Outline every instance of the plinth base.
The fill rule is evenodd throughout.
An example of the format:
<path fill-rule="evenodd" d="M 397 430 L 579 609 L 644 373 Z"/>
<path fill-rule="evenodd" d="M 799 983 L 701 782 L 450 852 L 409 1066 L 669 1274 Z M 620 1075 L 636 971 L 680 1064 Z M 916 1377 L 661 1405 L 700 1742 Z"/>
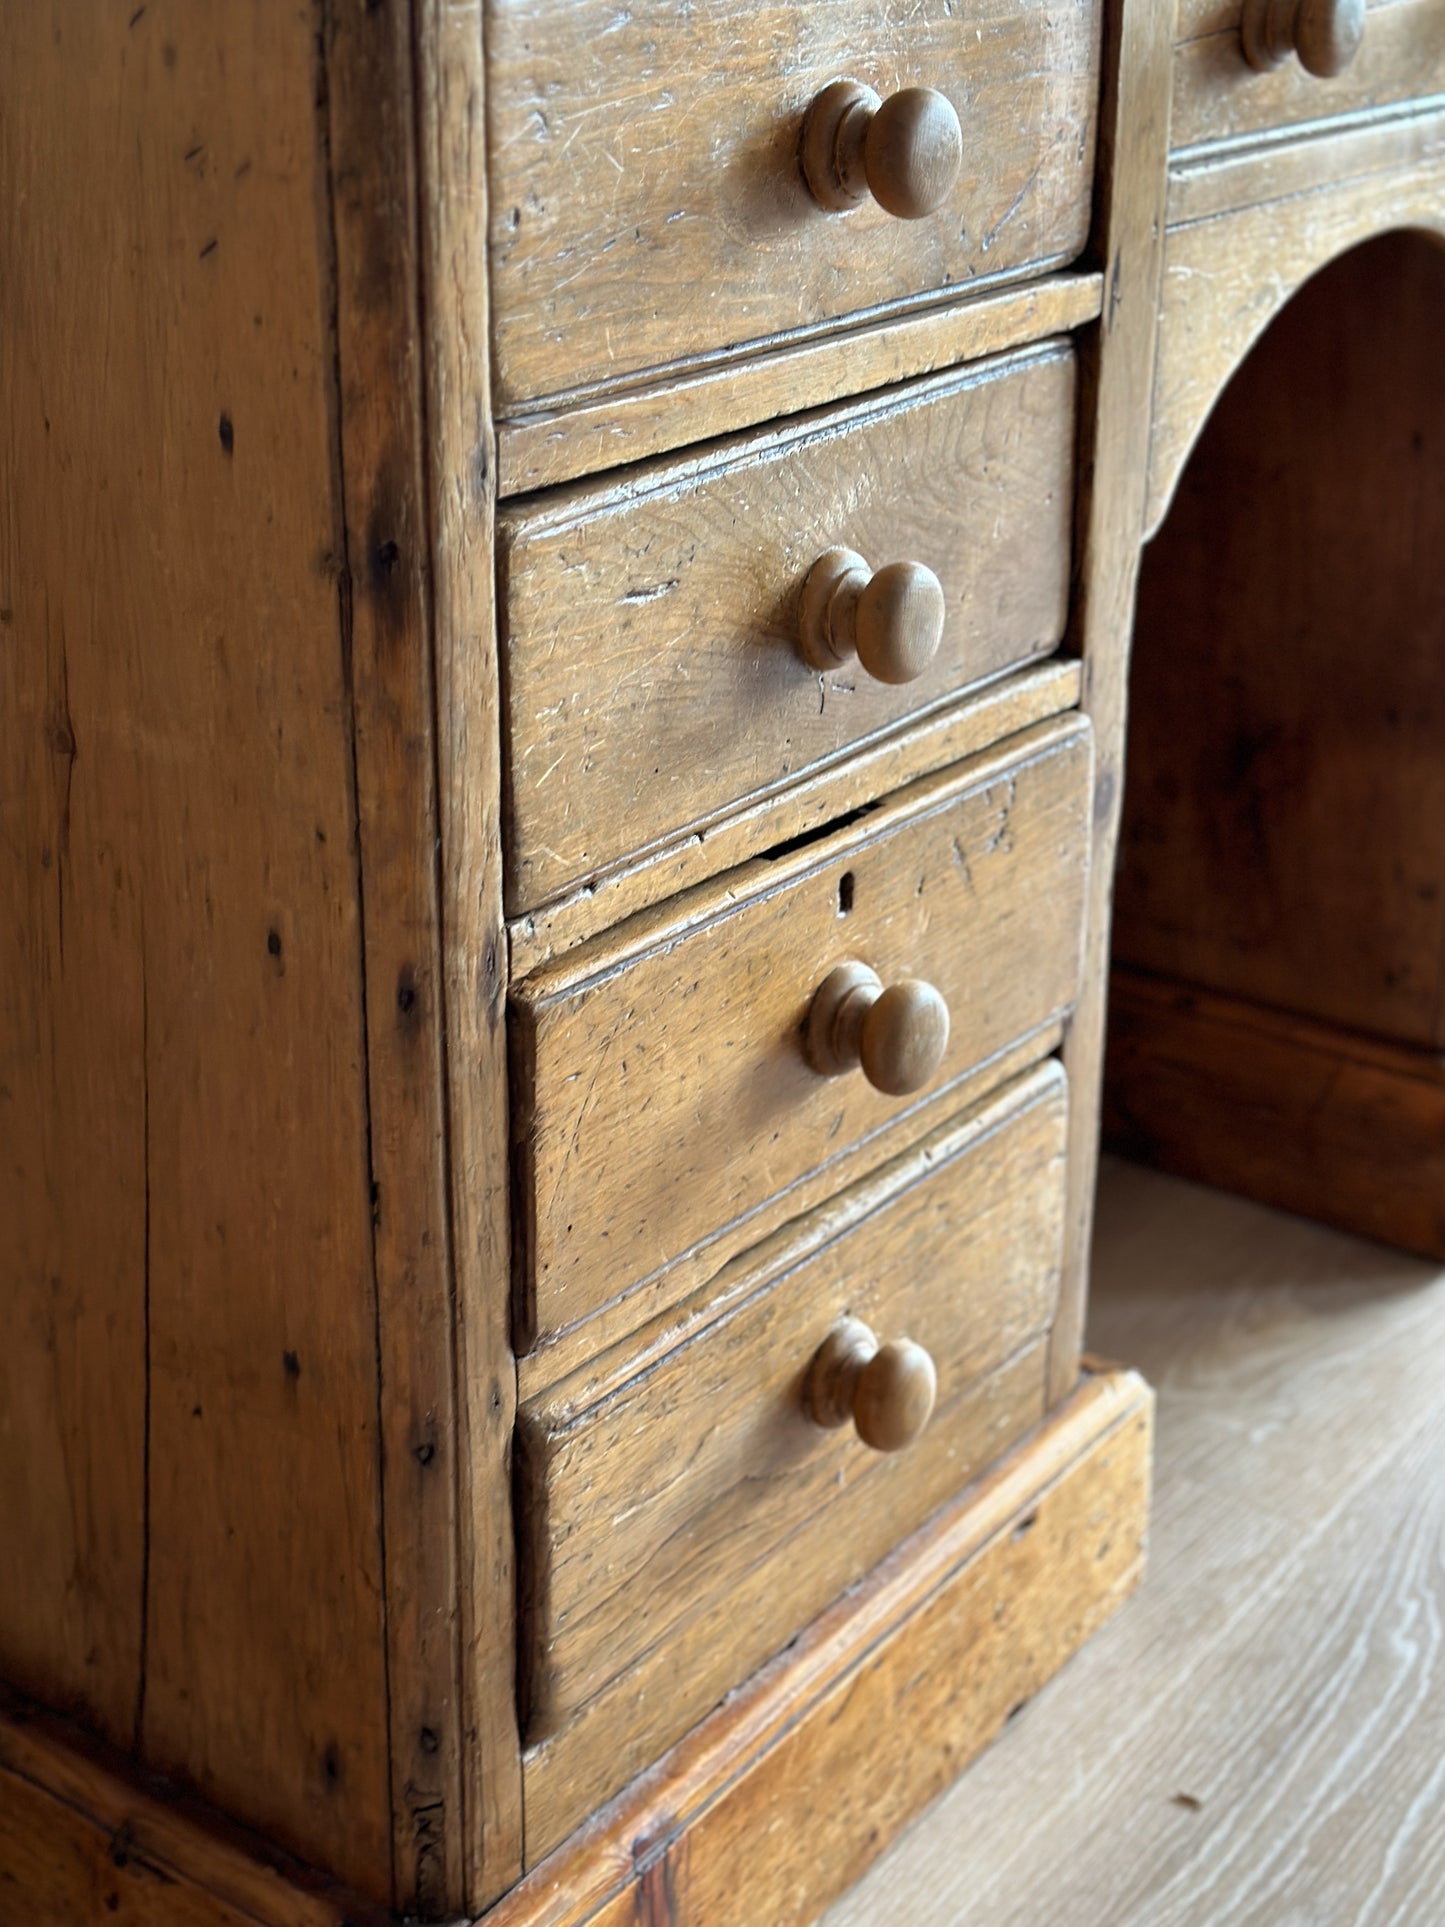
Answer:
<path fill-rule="evenodd" d="M 849 1887 L 904 1826 L 964 1768 L 1134 1588 L 1142 1570 L 1149 1501 L 1153 1396 L 1136 1374 L 1098 1368 L 1040 1430 L 921 1531 L 543 1863 L 486 1917 L 486 1927 L 757 1927 L 802 1927 Z M 363 1927 L 378 1915 L 271 1859 L 209 1816 L 115 1771 L 57 1724 L 14 1705 L 0 1709 L 0 1920 L 77 1927 L 92 1921 L 138 1927 Z"/>

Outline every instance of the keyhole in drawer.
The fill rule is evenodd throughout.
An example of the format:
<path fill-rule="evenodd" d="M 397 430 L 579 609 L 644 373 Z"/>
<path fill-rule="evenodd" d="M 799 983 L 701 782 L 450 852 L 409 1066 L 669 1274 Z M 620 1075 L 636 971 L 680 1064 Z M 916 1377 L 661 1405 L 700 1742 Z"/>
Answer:
<path fill-rule="evenodd" d="M 846 916 L 854 909 L 855 875 L 852 871 L 846 871 L 840 878 L 838 888 L 838 913 L 840 917 Z"/>

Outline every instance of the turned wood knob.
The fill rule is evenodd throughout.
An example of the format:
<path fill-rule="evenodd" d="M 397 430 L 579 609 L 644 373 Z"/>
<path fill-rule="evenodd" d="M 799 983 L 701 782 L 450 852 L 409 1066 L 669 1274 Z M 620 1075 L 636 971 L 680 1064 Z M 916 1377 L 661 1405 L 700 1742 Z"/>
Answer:
<path fill-rule="evenodd" d="M 876 972 L 861 963 L 847 963 L 833 970 L 815 993 L 806 1025 L 805 1048 L 809 1064 L 822 1075 L 839 1075 L 860 1067 L 870 1085 L 887 1096 L 906 1096 L 921 1090 L 939 1070 L 948 1042 L 950 1022 L 946 1001 L 932 985 L 906 978 L 885 989 Z"/>
<path fill-rule="evenodd" d="M 811 1361 L 805 1387 L 805 1406 L 813 1422 L 825 1429 L 835 1429 L 852 1421 L 863 1443 L 880 1452 L 897 1452 L 912 1444 L 925 1429 L 934 1407 L 937 1387 L 936 1369 L 927 1350 L 907 1338 L 892 1340 L 880 1345 L 871 1329 L 858 1319 L 846 1318 L 834 1328 Z"/>
<path fill-rule="evenodd" d="M 873 89 L 852 80 L 832 82 L 812 103 L 802 129 L 802 166 L 810 191 L 822 207 L 845 212 L 872 197 L 889 213 L 906 221 L 925 217 L 943 205 L 954 187 L 962 162 L 962 131 L 956 110 L 945 96 L 929 88 L 907 88 L 883 100 Z"/>
<path fill-rule="evenodd" d="M 1323 79 L 1337 76 L 1347 69 L 1359 51 L 1366 25 L 1366 0 L 1246 0 L 1240 26 L 1245 57 L 1256 70 L 1269 71 L 1296 53 L 1308 72 Z"/>
<path fill-rule="evenodd" d="M 816 670 L 832 670 L 855 656 L 870 676 L 888 685 L 907 684 L 922 675 L 935 657 L 944 631 L 945 601 L 942 586 L 931 570 L 919 562 L 901 561 L 872 572 L 862 556 L 844 547 L 826 552 L 812 567 L 804 585 L 800 614 L 800 643 L 805 660 Z"/>

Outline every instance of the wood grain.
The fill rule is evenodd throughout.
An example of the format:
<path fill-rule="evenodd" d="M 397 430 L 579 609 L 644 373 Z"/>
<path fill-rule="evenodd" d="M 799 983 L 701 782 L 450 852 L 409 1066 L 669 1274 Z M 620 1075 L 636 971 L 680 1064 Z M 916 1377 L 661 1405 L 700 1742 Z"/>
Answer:
<path fill-rule="evenodd" d="M 435 854 L 438 822 L 420 343 L 415 117 L 410 25 L 403 13 L 354 0 L 330 0 L 326 25 L 327 131 L 337 270 L 337 372 L 349 597 L 342 607 L 350 669 L 365 949 L 369 1156 L 376 1290 L 386 1587 L 387 1711 L 391 1757 L 394 1905 L 435 1919 L 463 1905 L 459 1691 L 456 1483 L 450 1474 L 456 1423 L 444 1105 L 441 958 Z"/>
<path fill-rule="evenodd" d="M 564 1332 L 551 1336 L 517 1361 L 519 1396 L 554 1401 L 564 1380 L 570 1400 L 593 1404 L 670 1351 L 741 1298 L 787 1243 L 793 1222 L 868 1178 L 877 1168 L 919 1144 L 938 1125 L 1034 1067 L 1059 1049 L 1066 1026 L 1062 1017 L 1030 1033 L 965 1076 L 936 1091 L 828 1161 L 822 1167 L 720 1231 L 639 1288 Z"/>
<path fill-rule="evenodd" d="M 102 626 L 90 583 L 111 577 L 146 520 L 105 499 L 148 410 L 141 396 L 105 398 L 85 371 L 100 361 L 92 317 L 110 210 L 91 185 L 115 164 L 115 115 L 136 117 L 136 75 L 122 67 L 118 33 L 97 42 L 93 64 L 120 93 L 104 134 L 85 111 L 78 141 L 66 124 L 78 105 L 100 96 L 101 75 L 74 70 L 52 36 L 63 27 L 55 8 L 9 6 L 0 163 L 8 188 L 0 208 L 0 401 L 7 426 L 0 451 L 0 701 L 5 837 L 0 856 L 0 1171 L 7 1342 L 0 1351 L 0 1545 L 23 1549 L 28 1582 L 0 1587 L 0 1656 L 6 1677 L 59 1707 L 80 1713 L 117 1745 L 133 1741 L 144 1644 L 147 1387 L 148 976 L 139 868 L 146 829 L 146 759 L 135 734 L 108 724 L 140 712 L 143 601 L 110 606 Z M 133 353 L 151 320 L 113 267 L 98 284 L 117 304 L 106 339 Z M 48 236 L 58 219 L 73 238 L 70 260 L 56 263 Z M 92 477 L 86 492 L 65 490 L 63 474 L 84 460 Z M 21 218 L 26 202 L 49 218 Z"/>
<path fill-rule="evenodd" d="M 1288 139 L 1260 145 L 1194 150 L 1170 161 L 1167 209 L 1168 226 L 1180 226 L 1268 201 L 1278 201 L 1350 180 L 1389 175 L 1404 167 L 1440 159 L 1445 118 L 1437 98 L 1365 120 L 1304 130 Z"/>
<path fill-rule="evenodd" d="M 524 413 L 498 423 L 499 494 L 507 498 L 672 451 L 694 441 L 716 437 L 1045 339 L 1080 327 L 1099 316 L 1102 281 L 1096 272 L 1069 272 L 942 302 L 884 320 L 859 323 L 822 337 L 756 353 L 739 355 L 665 380 L 608 390 L 602 398 Z"/>
<path fill-rule="evenodd" d="M 721 1927 L 756 1919 L 783 1892 L 793 1927 L 812 1917 L 1003 1724 L 1138 1582 L 1148 1490 L 1152 1401 L 1137 1377 L 1119 1372 L 1090 1379 L 1024 1449 L 1009 1456 L 939 1516 L 527 1881 L 487 1919 L 507 1927 L 641 1927 L 663 1899 L 678 1922 Z M 160 1803 L 66 1745 L 37 1745 L 33 1730 L 0 1719 L 0 1901 L 15 1899 L 28 1923 L 103 1917 L 168 1927 L 372 1927 L 370 1909 L 292 1869 L 289 1880 L 191 1808 Z M 737 1837 L 766 1833 L 771 1845 L 755 1889 L 746 1882 L 734 1909 L 728 1890 L 739 1860 Z M 981 1689 L 960 1695 L 952 1687 L 967 1654 L 983 1662 Z M 829 1828 L 821 1853 L 789 1857 L 788 1842 L 815 1839 L 820 1814 Z M 876 1812 L 877 1784 L 889 1787 L 887 1813 Z M 1101 1542 L 1102 1517 L 1119 1529 Z M 778 1847 L 792 1863 L 779 1879 Z"/>
<path fill-rule="evenodd" d="M 1445 1258 L 1445 1060 L 1436 1052 L 1406 1048 L 1253 1004 L 1117 969 L 1113 979 L 1104 1127 L 1111 1144 L 1134 1158 L 1425 1255 Z"/>
<path fill-rule="evenodd" d="M 25 1548 L 28 1583 L 1 1592 L 0 1654 L 11 1678 L 94 1719 L 102 1730 L 380 1899 L 392 1893 L 377 1354 L 345 558 L 320 56 L 311 18 L 167 0 L 140 10 L 64 5 L 7 8 L 5 175 L 3 580 L 7 822 L 3 1165 L 10 1342 L 5 1351 L 4 1542 Z"/>
<path fill-rule="evenodd" d="M 1128 692 L 1128 662 L 1143 520 L 1164 232 L 1164 181 L 1169 138 L 1172 8 L 1152 0 L 1124 0 L 1109 11 L 1100 163 L 1103 182 L 1097 240 L 1105 265 L 1107 300 L 1099 328 L 1083 358 L 1082 428 L 1078 474 L 1078 570 L 1069 641 L 1083 661 L 1083 704 L 1095 731 L 1096 761 L 1091 810 L 1092 851 L 1080 994 L 1064 1049 L 1071 1101 L 1069 1191 L 1064 1270 L 1050 1358 L 1049 1399 L 1066 1397 L 1077 1377 L 1083 1337 L 1096 1166 L 1114 863 L 1120 816 Z"/>
<path fill-rule="evenodd" d="M 1152 1399 L 1131 1373 L 1089 1378 L 1040 1431 L 952 1504 L 584 1829 L 535 1870 L 495 1914 L 495 1927 L 642 1927 L 664 1904 L 680 1927 L 736 1927 L 762 1919 L 800 1927 L 857 1876 L 880 1849 L 992 1739 L 1004 1722 L 1133 1589 L 1140 1573 L 1148 1497 Z"/>
<path fill-rule="evenodd" d="M 1239 42 L 1240 0 L 1180 0 L 1174 68 L 1173 141 L 1180 149 L 1216 140 L 1243 138 L 1340 115 L 1358 113 L 1445 91 L 1445 10 L 1438 0 L 1368 0 L 1364 39 L 1355 60 L 1343 74 L 1326 80 L 1312 75 L 1293 57 L 1271 73 L 1258 73 L 1245 62 Z"/>
<path fill-rule="evenodd" d="M 1074 432 L 1072 353 L 1058 344 L 932 378 L 912 388 L 642 470 L 613 487 L 566 490 L 504 512 L 499 527 L 509 754 L 505 851 L 509 912 L 530 910 L 645 847 L 699 832 L 736 804 L 765 795 L 991 675 L 1050 652 L 1061 638 L 1067 609 Z M 916 681 L 890 688 L 852 662 L 820 675 L 799 650 L 801 587 L 818 556 L 838 545 L 859 551 L 872 567 L 910 559 L 930 567 L 944 585 L 946 629 L 938 656 Z"/>
<path fill-rule="evenodd" d="M 514 1568 L 510 1459 L 517 1379 L 509 1341 L 509 1151 L 505 1028 L 506 958 L 499 861 L 501 756 L 492 552 L 496 455 L 490 415 L 482 18 L 477 0 L 423 0 L 417 15 L 419 150 L 428 463 L 427 478 L 435 631 L 443 991 L 447 1040 L 446 1085 L 456 1316 L 456 1439 L 432 1429 L 418 1445 L 424 1471 L 456 1482 L 458 1617 L 461 1653 L 462 1811 L 455 1826 L 462 1840 L 463 1905 L 480 1912 L 516 1880 L 522 1855 L 521 1779 L 514 1690 Z"/>
<path fill-rule="evenodd" d="M 1106 1161 L 1101 1184 L 1090 1341 L 1129 1351 L 1159 1386 L 1159 1430 L 1149 1575 L 1136 1601 L 1016 1721 L 968 1774 L 826 1918 L 826 1927 L 876 1927 L 903 1888 L 917 1927 L 1030 1927 L 1059 1913 L 1131 1927 L 1270 1927 L 1284 1919 L 1430 1921 L 1442 1874 L 1438 1804 L 1442 1751 L 1439 1625 L 1445 1416 L 1438 1362 L 1445 1342 L 1445 1280 L 1439 1268 L 1145 1169 Z"/>
<path fill-rule="evenodd" d="M 754 1294 L 598 1405 L 577 1410 L 568 1387 L 520 1412 L 520 1472 L 525 1502 L 525 1698 L 533 1747 L 525 1761 L 529 1859 L 539 1857 L 1042 1416 L 1044 1347 L 1057 1287 L 1064 1169 L 1064 1080 L 1050 1063 L 972 1113 L 931 1133 L 917 1148 L 792 1228 L 787 1257 L 771 1250 Z M 896 1458 L 869 1452 L 851 1430 L 823 1432 L 807 1418 L 801 1387 L 815 1350 L 844 1313 L 924 1345 L 939 1372 L 938 1404 L 923 1436 Z"/>
<path fill-rule="evenodd" d="M 380 1911 L 278 1854 L 160 1781 L 121 1772 L 115 1760 L 76 1731 L 8 1693 L 0 1694 L 0 1920 L 23 1927 L 87 1927 L 91 1923 L 119 1921 L 123 1927 L 384 1927 Z"/>
<path fill-rule="evenodd" d="M 1115 958 L 1135 968 L 1398 1042 L 1445 1047 L 1445 698 L 1439 671 L 1445 583 L 1419 560 L 1445 546 L 1445 398 L 1439 379 L 1440 314 L 1445 310 L 1445 250 L 1423 237 L 1391 235 L 1366 244 L 1333 264 L 1297 293 L 1234 377 L 1198 441 L 1166 522 L 1145 556 L 1136 633 L 1128 791 L 1116 901 Z"/>
<path fill-rule="evenodd" d="M 1063 1013 L 1074 1001 L 1089 844 L 1085 824 L 1092 757 L 1088 728 L 1073 719 L 1045 725 L 994 753 L 909 787 L 863 820 L 797 852 L 746 868 L 525 982 L 513 995 L 514 1121 L 518 1154 L 519 1328 L 529 1336 L 561 1330 L 615 1299 L 904 1110 L 857 1079 L 820 1079 L 804 1062 L 798 1034 L 814 989 L 831 967 L 856 955 L 887 977 L 922 973 L 942 991 L 956 1017 L 938 1088 Z M 851 911 L 840 914 L 840 881 L 852 874 Z M 971 935 L 966 948 L 953 941 L 962 917 Z"/>
<path fill-rule="evenodd" d="M 1054 659 L 1011 674 L 958 703 L 919 719 L 770 796 L 731 813 L 718 824 L 659 851 L 644 854 L 552 904 L 518 917 L 507 924 L 512 976 L 519 979 L 640 910 L 778 846 L 808 836 L 922 775 L 930 774 L 1077 705 L 1083 676 L 1078 662 Z"/>
<path fill-rule="evenodd" d="M 41 1927 L 64 1927 L 65 1923 L 113 1921 L 120 1927 L 251 1927 L 255 1917 L 185 1883 L 114 1842 L 112 1836 L 39 1788 L 0 1769 L 0 1918 Z"/>
<path fill-rule="evenodd" d="M 719 0 L 683 12 L 654 0 L 618 11 L 609 0 L 487 0 L 492 272 L 500 412 L 612 378 L 676 365 L 970 282 L 1059 265 L 1081 252 L 1089 227 L 1101 9 L 1096 0 L 978 0 L 922 14 L 906 0 L 849 0 L 824 8 Z M 842 217 L 817 208 L 803 181 L 797 155 L 803 117 L 815 94 L 838 77 L 857 77 L 886 94 L 915 83 L 945 92 L 965 123 L 965 164 L 960 185 L 942 212 L 921 222 L 899 222 L 875 206 Z"/>
<path fill-rule="evenodd" d="M 1341 135 L 1334 141 L 1328 173 L 1311 191 L 1289 191 L 1279 199 L 1253 197 L 1273 190 L 1273 176 L 1264 157 L 1259 188 L 1238 182 L 1238 211 L 1170 229 L 1167 236 L 1145 527 L 1152 536 L 1163 520 L 1189 452 L 1224 387 L 1257 339 L 1305 280 L 1347 249 L 1394 228 L 1422 228 L 1445 236 L 1440 194 L 1445 176 L 1445 121 L 1435 120 L 1428 144 L 1430 159 L 1414 160 L 1419 128 L 1407 120 L 1392 135 L 1399 162 L 1393 170 L 1374 130 Z M 1353 172 L 1357 147 L 1364 173 Z"/>

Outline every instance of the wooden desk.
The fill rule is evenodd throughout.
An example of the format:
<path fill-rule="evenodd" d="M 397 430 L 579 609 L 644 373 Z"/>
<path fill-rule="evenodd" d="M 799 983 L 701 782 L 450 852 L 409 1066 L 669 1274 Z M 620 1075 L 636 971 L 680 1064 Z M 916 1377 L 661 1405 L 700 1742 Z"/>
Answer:
<path fill-rule="evenodd" d="M 181 0 L 124 10 L 12 5 L 8 22 L 3 396 L 11 427 L 4 546 L 7 1005 L 0 1110 L 12 1317 L 0 1365 L 0 1535 L 25 1568 L 0 1588 L 0 1671 L 110 1750 L 73 1771 L 54 1728 L 16 1714 L 7 1760 L 38 1799 L 90 1814 L 21 1868 L 39 1907 L 62 1859 L 116 1908 L 145 1904 L 93 1851 L 129 1816 L 153 1864 L 261 1919 L 292 1903 L 234 1840 L 221 1856 L 125 1775 L 159 1772 L 314 1870 L 311 1904 L 526 1922 L 811 1918 L 1129 1592 L 1142 1566 L 1152 1404 L 1138 1377 L 1082 1364 L 1131 619 L 1141 548 L 1228 373 L 1312 268 L 1381 229 L 1439 221 L 1433 109 L 1442 8 L 1399 3 L 1313 23 L 1335 81 L 1246 61 L 1236 4 L 1173 11 L 1153 0 L 871 5 L 327 4 L 316 17 Z"/>

